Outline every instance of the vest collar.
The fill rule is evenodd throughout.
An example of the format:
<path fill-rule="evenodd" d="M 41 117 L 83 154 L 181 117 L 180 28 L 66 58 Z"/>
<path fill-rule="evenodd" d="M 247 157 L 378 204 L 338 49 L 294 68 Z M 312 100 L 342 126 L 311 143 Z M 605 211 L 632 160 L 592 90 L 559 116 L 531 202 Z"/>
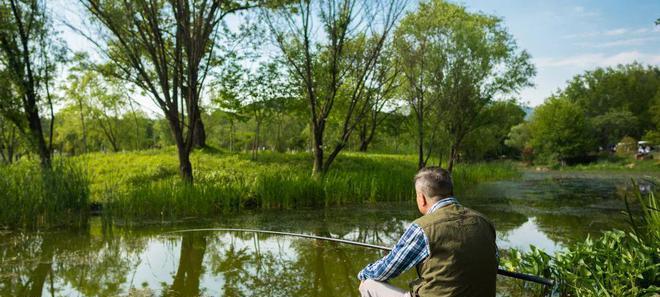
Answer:
<path fill-rule="evenodd" d="M 432 213 L 436 210 L 445 206 L 458 203 L 456 199 L 453 197 L 447 197 L 437 202 L 431 207 L 427 213 L 428 214 Z"/>

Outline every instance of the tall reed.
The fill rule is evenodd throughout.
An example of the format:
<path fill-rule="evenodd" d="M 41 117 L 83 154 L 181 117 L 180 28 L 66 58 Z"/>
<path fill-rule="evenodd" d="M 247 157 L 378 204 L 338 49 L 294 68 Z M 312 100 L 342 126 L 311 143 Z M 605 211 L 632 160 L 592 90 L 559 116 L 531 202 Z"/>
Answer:
<path fill-rule="evenodd" d="M 89 207 L 89 181 L 83 168 L 77 163 L 61 159 L 53 160 L 52 169 L 43 169 L 35 162 L 24 161 L 11 165 L 0 166 L 0 223 L 0 227 L 17 228 L 31 228 L 48 227 L 62 225 L 79 225 L 85 223 Z"/>

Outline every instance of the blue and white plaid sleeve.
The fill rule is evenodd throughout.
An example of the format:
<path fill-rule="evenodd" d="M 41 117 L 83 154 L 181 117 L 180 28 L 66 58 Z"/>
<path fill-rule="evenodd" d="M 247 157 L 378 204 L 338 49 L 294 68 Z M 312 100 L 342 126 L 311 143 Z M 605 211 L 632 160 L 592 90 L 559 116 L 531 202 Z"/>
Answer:
<path fill-rule="evenodd" d="M 406 229 L 403 235 L 390 253 L 377 261 L 365 267 L 358 275 L 358 279 L 362 280 L 371 279 L 379 281 L 386 281 L 399 275 L 403 272 L 420 263 L 430 255 L 428 241 L 421 227 L 415 224 L 413 224 Z"/>

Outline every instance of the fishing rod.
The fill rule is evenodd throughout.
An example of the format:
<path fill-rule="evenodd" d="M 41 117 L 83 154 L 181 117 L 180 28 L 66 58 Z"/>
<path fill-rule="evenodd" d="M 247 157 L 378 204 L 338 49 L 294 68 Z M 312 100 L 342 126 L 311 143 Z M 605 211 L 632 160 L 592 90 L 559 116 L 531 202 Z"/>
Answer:
<path fill-rule="evenodd" d="M 321 240 L 335 242 L 357 246 L 381 250 L 389 252 L 393 248 L 382 246 L 359 242 L 336 238 L 325 237 L 313 235 L 286 232 L 252 229 L 230 228 L 202 228 L 198 229 L 190 229 L 167 232 L 163 234 L 194 232 L 214 231 L 233 232 L 243 232 L 263 234 L 279 235 Z M 498 267 L 497 272 L 500 275 L 541 284 L 550 287 L 554 287 L 554 280 L 543 278 L 538 276 L 505 270 Z"/>

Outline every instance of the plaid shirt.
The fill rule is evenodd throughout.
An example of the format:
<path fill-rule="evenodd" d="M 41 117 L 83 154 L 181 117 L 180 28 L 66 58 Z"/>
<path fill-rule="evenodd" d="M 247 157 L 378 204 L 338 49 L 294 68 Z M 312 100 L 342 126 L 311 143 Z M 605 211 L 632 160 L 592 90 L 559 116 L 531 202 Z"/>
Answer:
<path fill-rule="evenodd" d="M 365 267 L 358 275 L 358 279 L 362 280 L 371 279 L 379 281 L 386 281 L 399 275 L 403 272 L 420 263 L 426 259 L 430 254 L 430 248 L 428 239 L 420 226 L 416 224 L 411 224 L 406 230 L 391 252 L 384 257 L 373 263 Z M 457 202 L 454 197 L 449 197 L 436 202 L 427 213 L 431 213 L 440 208 Z"/>

